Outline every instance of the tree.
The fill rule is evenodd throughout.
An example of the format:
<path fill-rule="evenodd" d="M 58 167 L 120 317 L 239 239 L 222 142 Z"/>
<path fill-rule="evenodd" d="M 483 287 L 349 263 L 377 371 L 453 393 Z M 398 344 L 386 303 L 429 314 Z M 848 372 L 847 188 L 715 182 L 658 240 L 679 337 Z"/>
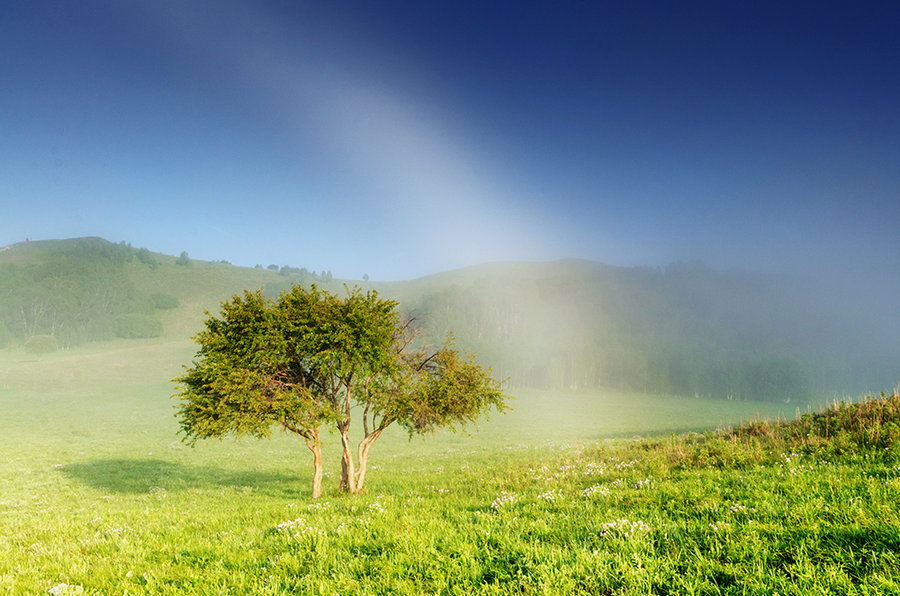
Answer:
<path fill-rule="evenodd" d="M 201 346 L 193 365 L 177 379 L 181 403 L 177 411 L 185 438 L 189 442 L 233 433 L 267 437 L 275 425 L 302 436 L 314 456 L 313 499 L 321 496 L 322 467 L 320 425 L 332 423 L 341 436 L 342 458 L 341 489 L 355 494 L 363 488 L 368 454 L 373 443 L 391 423 L 398 422 L 414 434 L 474 420 L 491 406 L 503 410 L 505 397 L 488 372 L 470 361 L 464 361 L 449 344 L 431 353 L 422 348 L 413 349 L 414 334 L 411 321 L 401 319 L 396 311 L 397 303 L 354 288 L 341 298 L 313 285 L 308 290 L 296 284 L 274 301 L 263 298 L 261 291 L 233 297 L 222 305 L 222 318 L 210 317 L 195 339 Z M 350 434 L 354 404 L 363 408 L 363 438 L 357 447 L 357 467 L 353 459 Z"/>
<path fill-rule="evenodd" d="M 141 248 L 135 253 L 138 260 L 142 263 L 149 266 L 150 268 L 155 270 L 158 266 L 158 262 L 151 252 L 145 248 Z"/>
<path fill-rule="evenodd" d="M 312 497 L 320 497 L 323 471 L 319 426 L 330 414 L 319 393 L 312 387 L 313 373 L 291 344 L 283 324 L 283 311 L 257 291 L 236 295 L 222 304 L 222 318 L 210 317 L 205 322 L 205 329 L 194 337 L 200 347 L 192 367 L 175 380 L 179 385 L 181 402 L 178 413 L 185 440 L 192 444 L 201 439 L 224 436 L 230 433 L 261 438 L 270 436 L 272 426 L 277 425 L 302 437 L 313 455 L 314 465 Z"/>
<path fill-rule="evenodd" d="M 176 265 L 185 266 L 190 265 L 190 259 L 188 254 L 186 251 L 182 251 L 180 255 L 176 261 Z"/>
<path fill-rule="evenodd" d="M 38 356 L 48 353 L 56 352 L 58 348 L 58 344 L 57 340 L 53 335 L 45 334 L 41 334 L 30 337 L 24 344 L 24 349 L 28 352 L 37 356 Z"/>
<path fill-rule="evenodd" d="M 398 323 L 395 328 L 391 352 L 381 368 L 372 375 L 361 379 L 356 394 L 356 400 L 363 408 L 363 438 L 357 447 L 357 471 L 346 470 L 341 482 L 352 492 L 361 492 L 364 487 L 369 452 L 373 444 L 386 428 L 396 422 L 406 429 L 410 435 L 431 433 L 440 428 L 474 423 L 481 415 L 493 407 L 502 412 L 507 408 L 499 383 L 491 377 L 491 371 L 476 364 L 471 356 L 464 357 L 454 349 L 451 336 L 440 349 L 433 351 L 423 346 L 413 349 L 417 334 L 414 320 L 408 319 Z"/>

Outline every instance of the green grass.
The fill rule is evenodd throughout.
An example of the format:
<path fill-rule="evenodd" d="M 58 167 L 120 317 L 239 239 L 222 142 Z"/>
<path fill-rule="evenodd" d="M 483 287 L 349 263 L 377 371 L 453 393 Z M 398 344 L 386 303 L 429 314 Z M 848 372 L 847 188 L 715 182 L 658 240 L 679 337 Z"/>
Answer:
<path fill-rule="evenodd" d="M 115 341 L 35 358 L 20 351 L 0 351 L 0 454 L 0 593 L 187 594 L 511 594 L 807 594 L 900 593 L 900 449 L 896 401 L 872 402 L 791 423 L 755 423 L 733 432 L 681 434 L 763 417 L 793 418 L 795 407 L 614 393 L 518 393 L 511 414 L 494 416 L 470 436 L 448 434 L 411 441 L 399 430 L 381 438 L 372 451 L 367 494 L 351 498 L 337 492 L 338 450 L 333 436 L 326 448 L 326 494 L 320 502 L 309 502 L 311 461 L 303 443 L 284 434 L 267 441 L 223 440 L 187 447 L 178 440 L 169 380 L 189 361 L 195 347 L 185 340 Z"/>

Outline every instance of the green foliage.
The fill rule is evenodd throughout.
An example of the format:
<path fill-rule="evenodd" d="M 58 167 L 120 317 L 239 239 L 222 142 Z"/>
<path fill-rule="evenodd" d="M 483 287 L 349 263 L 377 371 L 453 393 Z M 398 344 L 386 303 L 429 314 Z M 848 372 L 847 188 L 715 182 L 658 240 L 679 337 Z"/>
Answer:
<path fill-rule="evenodd" d="M 159 263 L 153 254 L 149 250 L 145 248 L 140 248 L 135 254 L 136 258 L 142 263 L 148 266 L 152 269 L 156 269 L 159 265 Z"/>
<path fill-rule="evenodd" d="M 188 254 L 186 251 L 182 251 L 182 252 L 176 261 L 175 260 L 176 265 L 182 266 L 186 266 L 190 264 L 190 259 Z"/>
<path fill-rule="evenodd" d="M 327 414 L 321 402 L 307 386 L 308 377 L 304 369 L 295 367 L 288 343 L 275 323 L 274 304 L 259 293 L 245 292 L 243 296 L 236 295 L 222 304 L 221 318 L 211 317 L 206 320 L 205 328 L 194 338 L 201 346 L 193 366 L 177 379 L 181 401 L 178 414 L 184 438 L 192 443 L 199 439 L 224 436 L 229 433 L 266 437 L 270 435 L 272 426 L 276 424 L 308 438 L 313 438 L 321 421 Z"/>
<path fill-rule="evenodd" d="M 161 322 L 152 315 L 130 313 L 116 316 L 113 321 L 113 329 L 116 337 L 128 339 L 149 338 L 160 337 L 163 333 L 163 327 Z"/>
<path fill-rule="evenodd" d="M 28 352 L 35 355 L 41 355 L 56 352 L 58 349 L 58 344 L 57 340 L 54 336 L 47 334 L 31 336 L 24 344 L 24 349 Z"/>
<path fill-rule="evenodd" d="M 344 481 L 351 492 L 356 488 L 349 446 L 352 401 L 363 407 L 364 438 L 361 444 L 360 470 L 364 470 L 367 450 L 388 425 L 398 421 L 412 432 L 428 432 L 440 427 L 472 421 L 490 407 L 502 408 L 504 396 L 486 371 L 471 361 L 465 363 L 449 345 L 429 356 L 424 350 L 407 351 L 412 337 L 395 312 L 396 302 L 379 298 L 375 291 L 364 293 L 356 287 L 341 298 L 313 285 L 308 289 L 297 284 L 274 300 L 264 297 L 261 291 L 234 296 L 222 304 L 221 317 L 208 317 L 204 330 L 195 337 L 201 347 L 192 367 L 176 380 L 181 404 L 177 412 L 185 438 L 190 442 L 231 433 L 267 437 L 273 425 L 298 434 L 307 439 L 318 463 L 319 424 L 333 422 L 344 439 Z"/>
<path fill-rule="evenodd" d="M 160 310 L 168 310 L 177 308 L 180 304 L 178 298 L 169 294 L 161 293 L 155 293 L 150 295 L 150 300 L 154 308 Z"/>
<path fill-rule="evenodd" d="M 485 370 L 470 358 L 464 358 L 449 342 L 432 354 L 424 349 L 406 352 L 398 350 L 398 360 L 381 375 L 367 378 L 363 388 L 364 402 L 373 415 L 373 422 L 378 415 L 383 420 L 395 420 L 411 434 L 417 433 L 432 433 L 441 428 L 450 428 L 476 422 L 479 417 L 493 408 L 501 412 L 507 409 L 505 396 L 500 389 L 500 384 L 492 378 L 490 369 Z"/>

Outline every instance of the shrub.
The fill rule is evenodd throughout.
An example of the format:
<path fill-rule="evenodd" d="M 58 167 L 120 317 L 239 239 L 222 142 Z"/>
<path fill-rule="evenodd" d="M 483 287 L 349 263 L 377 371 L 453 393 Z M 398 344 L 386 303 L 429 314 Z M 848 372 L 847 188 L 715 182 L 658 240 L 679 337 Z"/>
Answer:
<path fill-rule="evenodd" d="M 162 310 L 173 309 L 179 307 L 179 301 L 177 297 L 163 293 L 155 293 L 151 295 L 151 302 L 154 308 Z"/>
<path fill-rule="evenodd" d="M 162 336 L 163 328 L 161 322 L 153 316 L 138 314 L 126 314 L 117 316 L 114 321 L 114 330 L 117 337 L 129 339 L 138 338 L 150 338 Z"/>
<path fill-rule="evenodd" d="M 25 342 L 24 347 L 26 351 L 32 354 L 40 356 L 40 355 L 54 352 L 58 350 L 58 344 L 57 340 L 54 336 L 45 334 L 43 335 L 36 335 L 31 337 Z"/>
<path fill-rule="evenodd" d="M 139 261 L 144 264 L 149 266 L 151 269 L 155 269 L 158 267 L 158 263 L 156 259 L 153 255 L 149 250 L 145 248 L 141 248 L 136 252 L 136 256 Z"/>

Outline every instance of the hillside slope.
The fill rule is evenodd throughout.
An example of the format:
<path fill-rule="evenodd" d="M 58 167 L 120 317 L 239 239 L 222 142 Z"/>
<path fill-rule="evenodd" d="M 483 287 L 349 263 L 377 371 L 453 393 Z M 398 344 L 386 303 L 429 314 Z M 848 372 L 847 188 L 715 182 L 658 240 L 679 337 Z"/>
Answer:
<path fill-rule="evenodd" d="M 317 283 L 333 291 L 343 291 L 344 283 L 357 284 L 398 300 L 402 309 L 417 316 L 429 341 L 439 343 L 452 331 L 458 344 L 515 386 L 576 389 L 611 387 L 648 393 L 691 395 L 729 399 L 802 400 L 813 394 L 859 394 L 900 381 L 900 340 L 887 330 L 862 323 L 826 300 L 828 293 L 814 289 L 805 281 L 735 271 L 717 272 L 697 263 L 675 264 L 665 268 L 622 268 L 584 261 L 487 264 L 402 282 L 384 283 L 348 282 L 290 267 L 271 270 L 178 258 L 95 238 L 20 243 L 0 252 L 0 347 L 22 345 L 37 335 L 53 335 L 60 348 L 108 338 L 160 336 L 186 341 L 201 325 L 205 309 L 215 312 L 219 302 L 237 291 L 262 288 L 271 297 L 295 283 Z"/>
<path fill-rule="evenodd" d="M 738 271 L 718 272 L 697 263 L 677 263 L 664 268 L 621 268 L 585 261 L 562 261 L 546 263 L 503 263 L 480 266 L 380 288 L 399 298 L 407 308 L 418 314 L 435 342 L 452 330 L 459 342 L 517 386 L 583 388 L 610 387 L 652 393 L 667 393 L 737 399 L 801 400 L 812 394 L 857 394 L 895 384 L 900 377 L 900 343 L 873 313 L 853 313 L 849 303 L 828 301 L 835 293 L 817 289 L 808 281 Z"/>

